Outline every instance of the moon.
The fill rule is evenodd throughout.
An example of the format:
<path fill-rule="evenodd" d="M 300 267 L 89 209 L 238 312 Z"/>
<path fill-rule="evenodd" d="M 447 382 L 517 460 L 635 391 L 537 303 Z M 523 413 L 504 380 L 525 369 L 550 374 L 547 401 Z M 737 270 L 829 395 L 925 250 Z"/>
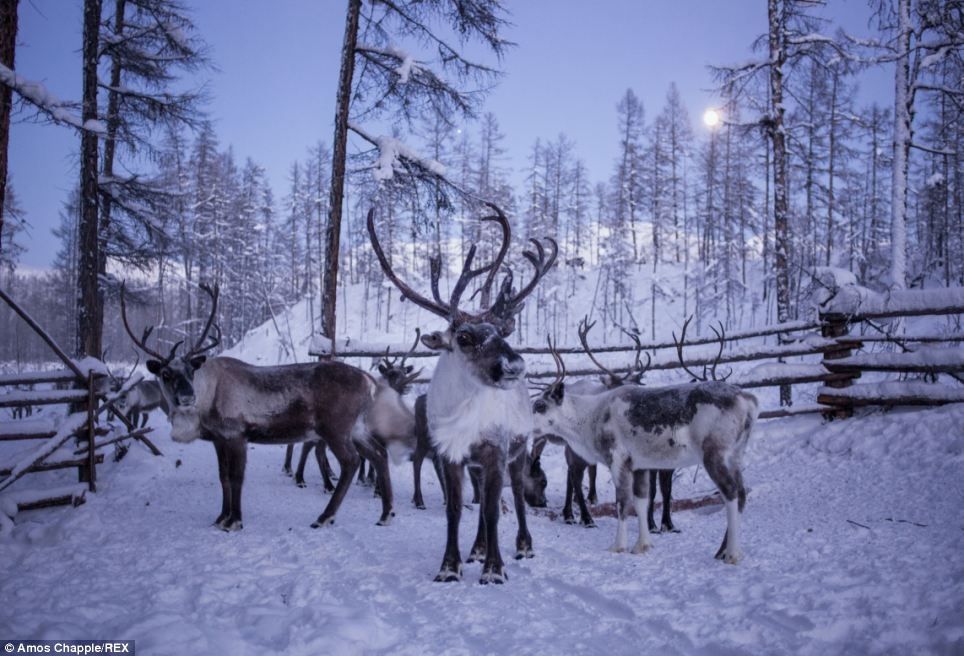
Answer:
<path fill-rule="evenodd" d="M 717 126 L 721 121 L 721 116 L 718 110 L 711 108 L 707 108 L 703 114 L 703 121 L 706 126 L 711 128 Z"/>

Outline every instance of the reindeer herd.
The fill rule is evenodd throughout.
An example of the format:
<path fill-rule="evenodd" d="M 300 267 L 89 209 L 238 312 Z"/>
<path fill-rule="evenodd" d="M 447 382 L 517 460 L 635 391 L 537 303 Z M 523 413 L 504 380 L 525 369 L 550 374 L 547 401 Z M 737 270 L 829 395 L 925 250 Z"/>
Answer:
<path fill-rule="evenodd" d="M 230 357 L 205 355 L 220 344 L 220 332 L 215 322 L 219 289 L 201 285 L 211 302 L 210 316 L 199 338 L 179 356 L 180 341 L 165 355 L 148 346 L 152 326 L 138 338 L 128 323 L 123 287 L 120 306 L 124 327 L 135 345 L 150 357 L 145 364 L 156 379 L 131 388 L 121 403 L 126 412 L 161 406 L 170 421 L 172 438 L 180 443 L 202 439 L 214 444 L 222 493 L 221 509 L 213 525 L 227 532 L 242 529 L 242 492 L 248 444 L 305 444 L 296 480 L 302 482 L 310 444 L 333 495 L 311 527 L 330 527 L 363 459 L 371 465 L 382 509 L 377 524 L 388 525 L 395 514 L 389 462 L 413 461 L 415 507 L 422 508 L 421 465 L 430 457 L 445 496 L 446 543 L 436 581 L 461 581 L 463 564 L 459 540 L 464 474 L 468 470 L 479 508 L 477 531 L 466 560 L 482 562 L 480 583 L 504 583 L 507 577 L 499 545 L 498 527 L 504 486 L 511 487 L 517 523 L 514 558 L 531 558 L 534 554 L 524 506 L 546 506 L 546 477 L 539 460 L 547 441 L 564 445 L 568 467 L 565 521 L 575 523 L 571 502 L 575 497 L 583 526 L 595 526 L 582 489 L 583 474 L 590 469 L 590 502 L 595 502 L 595 465 L 608 466 L 615 489 L 617 525 L 612 551 L 628 550 L 627 525 L 631 511 L 638 517 L 638 537 L 630 551 L 641 554 L 651 548 L 650 532 L 675 530 L 670 514 L 672 470 L 701 463 L 721 493 L 726 511 L 726 532 L 715 558 L 734 564 L 740 560 L 740 517 L 747 499 L 740 464 L 758 410 L 755 397 L 715 377 L 715 367 L 687 384 L 657 388 L 645 387 L 638 339 L 634 365 L 621 377 L 600 365 L 586 339 L 593 324 L 583 321 L 578 332 L 584 350 L 603 373 L 600 383 L 566 383 L 566 366 L 550 340 L 557 371 L 555 379 L 530 398 L 525 362 L 508 341 L 525 301 L 555 264 L 559 249 L 554 239 L 534 240 L 522 255 L 532 269 L 528 282 L 516 289 L 513 272 L 504 262 L 512 236 L 508 219 L 498 207 L 489 204 L 494 213 L 481 219 L 501 228 L 501 245 L 492 263 L 474 267 L 477 246 L 471 245 L 447 300 L 440 293 L 441 259 L 430 259 L 430 292 L 420 293 L 396 275 L 377 238 L 373 209 L 366 218 L 370 241 L 385 276 L 411 302 L 444 320 L 444 329 L 417 335 L 415 341 L 439 354 L 426 392 L 410 408 L 402 398 L 419 374 L 405 360 L 382 360 L 378 376 L 338 361 L 258 367 Z M 664 495 L 660 526 L 652 520 L 656 478 Z M 326 455 L 330 451 L 340 467 L 337 485 L 332 485 Z M 464 297 L 481 297 L 475 311 L 465 309 Z M 682 337 L 677 348 L 682 362 Z"/>

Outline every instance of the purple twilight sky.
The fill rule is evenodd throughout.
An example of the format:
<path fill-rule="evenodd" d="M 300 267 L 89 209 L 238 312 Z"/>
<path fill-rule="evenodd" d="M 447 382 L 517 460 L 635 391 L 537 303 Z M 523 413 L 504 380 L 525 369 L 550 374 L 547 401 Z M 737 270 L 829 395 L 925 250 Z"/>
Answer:
<path fill-rule="evenodd" d="M 505 37 L 516 43 L 502 63 L 506 76 L 490 96 L 483 110 L 494 112 L 506 137 L 507 165 L 521 170 L 536 138 L 553 140 L 562 132 L 575 142 L 577 155 L 586 162 L 592 181 L 609 179 L 617 151 L 616 103 L 629 87 L 643 101 L 647 122 L 661 110 L 670 84 L 675 81 L 697 132 L 703 110 L 715 102 L 708 65 L 735 63 L 752 57 L 751 43 L 766 30 L 766 3 L 762 0 L 609 0 L 605 3 L 570 0 L 529 0 L 506 3 L 512 13 Z M 319 139 L 331 143 L 335 91 L 346 3 L 340 0 L 185 0 L 218 70 L 204 74 L 212 99 L 208 109 L 223 148 L 231 146 L 238 163 L 249 157 L 266 168 L 278 200 L 285 196 L 288 171 Z M 31 228 L 21 240 L 28 249 L 20 263 L 28 267 L 49 267 L 59 246 L 51 235 L 69 189 L 76 185 L 78 136 L 68 128 L 20 121 L 11 130 L 10 170 L 14 187 Z M 31 0 L 21 3 L 16 70 L 22 77 L 43 82 L 49 91 L 65 101 L 80 97 L 81 0 Z M 826 14 L 852 31 L 866 35 L 869 11 L 864 0 L 830 0 Z M 871 81 L 881 89 L 874 95 L 887 104 L 886 74 Z"/>

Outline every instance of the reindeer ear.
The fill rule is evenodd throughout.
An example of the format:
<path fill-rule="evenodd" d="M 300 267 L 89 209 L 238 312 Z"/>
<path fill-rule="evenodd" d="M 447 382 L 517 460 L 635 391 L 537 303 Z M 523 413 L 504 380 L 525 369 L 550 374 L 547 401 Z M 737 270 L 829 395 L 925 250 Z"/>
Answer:
<path fill-rule="evenodd" d="M 146 366 L 149 372 L 155 375 L 159 375 L 162 366 L 160 361 L 151 359 L 146 361 Z"/>
<path fill-rule="evenodd" d="M 406 374 L 410 374 L 413 371 L 414 367 L 413 365 L 406 365 L 404 368 Z"/>
<path fill-rule="evenodd" d="M 383 376 L 387 376 L 387 372 L 388 370 L 387 366 L 383 363 L 379 363 L 377 368 L 378 368 L 379 373 L 383 375 Z"/>
<path fill-rule="evenodd" d="M 191 366 L 196 370 L 200 368 L 206 361 L 207 357 L 203 355 L 194 357 L 190 361 Z"/>
<path fill-rule="evenodd" d="M 452 349 L 446 334 L 440 331 L 434 331 L 434 332 L 421 336 L 421 342 L 428 348 L 434 350 L 446 350 L 451 351 Z"/>

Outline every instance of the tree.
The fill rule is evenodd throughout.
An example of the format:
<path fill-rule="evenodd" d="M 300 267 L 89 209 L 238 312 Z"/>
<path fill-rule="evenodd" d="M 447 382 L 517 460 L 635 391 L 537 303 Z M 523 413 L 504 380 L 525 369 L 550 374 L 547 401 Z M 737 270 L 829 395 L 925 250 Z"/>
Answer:
<path fill-rule="evenodd" d="M 322 289 L 322 330 L 334 349 L 336 328 L 335 315 L 345 177 L 345 162 L 349 130 L 373 147 L 370 157 L 375 174 L 381 181 L 400 175 L 408 185 L 428 184 L 430 192 L 421 196 L 437 202 L 441 190 L 437 182 L 446 181 L 437 163 L 424 160 L 394 139 L 374 136 L 365 130 L 360 120 L 385 118 L 398 125 L 412 126 L 416 117 L 434 114 L 446 121 L 473 117 L 484 88 L 499 74 L 494 68 L 469 60 L 433 26 L 440 23 L 464 41 L 477 40 L 500 58 L 508 44 L 498 33 L 505 23 L 499 3 L 493 0 L 437 0 L 404 2 L 397 0 L 371 2 L 371 10 L 362 14 L 362 0 L 349 0 L 337 95 L 328 224 L 326 228 L 325 271 Z M 437 73 L 431 65 L 397 45 L 401 39 L 411 39 L 426 52 L 437 52 Z M 478 84 L 477 89 L 465 90 L 457 85 Z M 359 76 L 355 76 L 356 59 L 360 63 Z"/>
<path fill-rule="evenodd" d="M 4 230 L 7 186 L 8 180 L 8 155 L 10 116 L 12 111 L 12 88 L 3 84 L 0 88 L 0 253 L 4 248 Z M 0 64 L 11 70 L 15 69 L 14 65 L 18 24 L 18 8 L 19 0 L 7 0 L 0 3 Z"/>

